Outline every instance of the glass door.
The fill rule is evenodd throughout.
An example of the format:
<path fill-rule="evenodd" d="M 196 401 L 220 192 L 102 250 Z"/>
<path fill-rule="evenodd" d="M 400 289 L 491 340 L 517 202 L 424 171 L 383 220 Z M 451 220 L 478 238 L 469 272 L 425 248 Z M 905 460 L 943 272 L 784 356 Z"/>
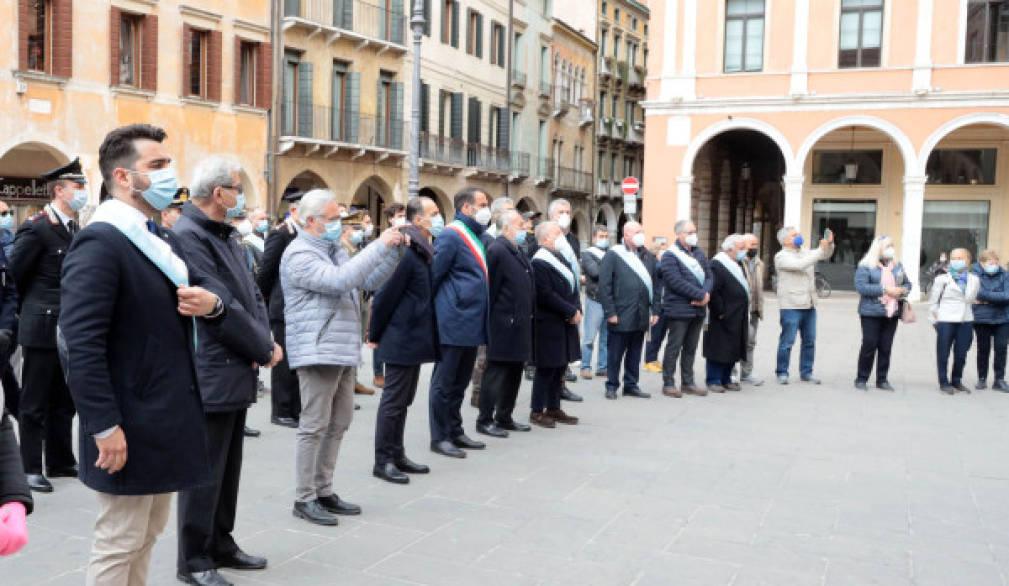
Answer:
<path fill-rule="evenodd" d="M 818 264 L 817 270 L 822 272 L 833 290 L 854 290 L 854 275 L 857 265 L 868 249 L 875 234 L 876 224 L 877 202 L 873 200 L 818 200 L 813 201 L 812 233 L 809 237 L 809 247 L 817 247 L 827 228 L 834 233 L 835 251 L 831 258 Z"/>

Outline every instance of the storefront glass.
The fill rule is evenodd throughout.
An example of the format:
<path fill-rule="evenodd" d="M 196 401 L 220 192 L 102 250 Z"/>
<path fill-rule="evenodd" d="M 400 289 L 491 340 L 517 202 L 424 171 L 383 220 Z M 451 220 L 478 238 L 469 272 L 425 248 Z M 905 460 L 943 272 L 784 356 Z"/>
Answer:
<path fill-rule="evenodd" d="M 819 246 L 819 241 L 828 227 L 834 234 L 835 242 L 835 252 L 831 258 L 818 264 L 817 270 L 823 273 L 833 290 L 854 290 L 854 275 L 857 264 L 868 249 L 875 234 L 877 205 L 875 200 L 814 200 L 813 209 L 812 233 L 809 237 L 809 247 Z"/>
<path fill-rule="evenodd" d="M 990 201 L 947 201 L 925 200 L 924 207 L 920 265 L 924 284 L 929 280 L 925 277 L 926 269 L 939 258 L 940 253 L 949 251 L 954 248 L 967 248 L 975 260 L 980 252 L 988 246 L 988 224 L 990 209 Z"/>

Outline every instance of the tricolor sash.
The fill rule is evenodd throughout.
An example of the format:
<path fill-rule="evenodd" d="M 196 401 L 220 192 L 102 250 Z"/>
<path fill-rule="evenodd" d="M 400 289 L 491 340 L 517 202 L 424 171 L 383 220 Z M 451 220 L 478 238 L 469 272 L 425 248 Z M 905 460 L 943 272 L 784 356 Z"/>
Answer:
<path fill-rule="evenodd" d="M 653 298 L 653 287 L 652 278 L 643 263 L 637 255 L 628 250 L 623 244 L 614 246 L 611 250 L 630 268 L 636 273 L 639 278 L 645 285 L 648 291 L 649 301 L 651 302 Z"/>
<path fill-rule="evenodd" d="M 533 256 L 533 260 L 540 260 L 550 265 L 556 271 L 560 274 L 567 280 L 572 291 L 576 291 L 575 278 L 574 273 L 566 266 L 548 249 L 544 247 L 540 247 Z"/>
<path fill-rule="evenodd" d="M 459 234 L 481 267 L 486 277 L 489 278 L 486 257 L 486 253 L 481 242 L 463 222 L 455 220 L 446 227 L 453 230 Z"/>

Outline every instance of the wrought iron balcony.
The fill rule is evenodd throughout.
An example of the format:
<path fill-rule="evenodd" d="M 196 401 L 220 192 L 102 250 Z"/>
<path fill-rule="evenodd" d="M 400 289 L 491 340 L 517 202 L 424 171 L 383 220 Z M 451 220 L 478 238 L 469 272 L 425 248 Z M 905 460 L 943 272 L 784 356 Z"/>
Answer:
<path fill-rule="evenodd" d="M 283 30 L 298 27 L 326 33 L 326 38 L 330 43 L 342 37 L 361 42 L 358 47 L 362 48 L 373 42 L 384 47 L 380 50 L 394 49 L 400 51 L 405 51 L 405 32 L 408 21 L 405 12 L 396 13 L 381 6 L 358 0 L 283 0 Z"/>
<path fill-rule="evenodd" d="M 530 173 L 530 162 L 531 158 L 529 153 L 521 152 L 512 152 L 510 156 L 511 160 L 511 175 L 514 181 L 520 180 L 528 177 Z"/>
<path fill-rule="evenodd" d="M 456 167 L 465 167 L 466 151 L 466 143 L 462 140 L 438 135 L 427 132 L 420 132 L 420 156 L 428 162 Z"/>
<path fill-rule="evenodd" d="M 557 167 L 554 185 L 554 190 L 574 194 L 588 195 L 591 191 L 592 187 L 592 173 L 576 169 L 564 167 Z"/>
<path fill-rule="evenodd" d="M 466 146 L 466 162 L 467 166 L 476 168 L 482 171 L 494 173 L 508 174 L 511 170 L 511 156 L 508 150 L 488 146 L 469 142 Z"/>
<path fill-rule="evenodd" d="M 290 144 L 297 142 L 315 143 L 317 148 L 323 146 L 330 147 L 330 154 L 334 153 L 344 146 L 354 146 L 388 150 L 405 152 L 406 144 L 404 137 L 408 134 L 408 125 L 401 119 L 364 114 L 347 110 L 335 109 L 331 106 L 323 105 L 304 105 L 288 100 L 281 104 L 281 141 Z"/>
<path fill-rule="evenodd" d="M 527 82 L 527 73 L 522 71 L 512 70 L 512 86 L 516 88 L 525 89 Z"/>
<path fill-rule="evenodd" d="M 535 185 L 538 187 L 544 186 L 550 183 L 555 179 L 556 167 L 554 159 L 550 158 L 539 158 L 537 160 Z"/>

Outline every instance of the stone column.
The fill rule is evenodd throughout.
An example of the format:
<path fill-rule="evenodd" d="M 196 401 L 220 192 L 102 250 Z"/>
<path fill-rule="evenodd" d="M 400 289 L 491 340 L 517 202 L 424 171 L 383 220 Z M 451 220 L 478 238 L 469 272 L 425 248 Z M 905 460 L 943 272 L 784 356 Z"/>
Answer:
<path fill-rule="evenodd" d="M 682 176 L 676 178 L 677 186 L 677 193 L 676 220 L 687 219 L 691 217 L 691 204 L 693 180 L 693 176 Z"/>
<path fill-rule="evenodd" d="M 904 197 L 902 213 L 902 231 L 900 257 L 912 285 L 912 291 L 909 297 L 912 301 L 917 301 L 920 297 L 920 265 L 921 239 L 923 223 L 923 210 L 926 176 L 905 176 L 903 180 L 904 190 Z"/>
<path fill-rule="evenodd" d="M 784 208 L 784 216 L 783 223 L 787 226 L 793 226 L 797 229 L 801 229 L 802 191 L 805 179 L 803 175 L 785 175 L 782 179 L 785 203 Z"/>

